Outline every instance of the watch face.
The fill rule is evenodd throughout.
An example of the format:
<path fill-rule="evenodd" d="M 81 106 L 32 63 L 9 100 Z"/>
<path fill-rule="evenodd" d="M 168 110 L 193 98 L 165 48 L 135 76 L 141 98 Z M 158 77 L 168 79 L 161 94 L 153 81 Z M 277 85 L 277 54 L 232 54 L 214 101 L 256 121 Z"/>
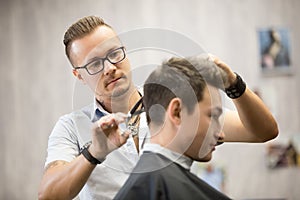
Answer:
<path fill-rule="evenodd" d="M 79 153 L 79 154 L 83 154 L 82 153 L 84 149 L 88 149 L 92 142 L 91 141 L 86 143 L 80 148 Z"/>
<path fill-rule="evenodd" d="M 226 93 L 228 97 L 232 98 L 233 99 L 240 97 L 245 91 L 246 87 L 246 85 L 244 81 L 242 79 L 238 74 L 236 74 L 237 78 L 237 82 L 233 85 L 226 89 L 225 90 Z"/>
<path fill-rule="evenodd" d="M 82 149 L 86 148 L 90 148 L 88 147 L 93 143 L 90 141 L 86 143 L 85 143 L 82 148 Z"/>

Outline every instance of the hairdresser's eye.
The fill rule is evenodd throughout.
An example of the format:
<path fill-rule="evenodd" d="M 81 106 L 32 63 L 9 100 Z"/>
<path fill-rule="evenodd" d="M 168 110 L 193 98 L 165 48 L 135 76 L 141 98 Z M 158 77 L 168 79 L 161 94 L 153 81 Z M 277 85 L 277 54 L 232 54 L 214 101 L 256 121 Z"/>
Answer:
<path fill-rule="evenodd" d="M 88 70 L 91 74 L 99 72 L 101 69 L 102 71 L 102 60 L 98 59 L 100 60 L 96 60 L 88 65 L 87 68 Z"/>
<path fill-rule="evenodd" d="M 121 62 L 125 57 L 125 53 L 123 48 L 118 48 L 111 52 L 107 55 L 107 59 L 113 64 L 115 64 Z"/>

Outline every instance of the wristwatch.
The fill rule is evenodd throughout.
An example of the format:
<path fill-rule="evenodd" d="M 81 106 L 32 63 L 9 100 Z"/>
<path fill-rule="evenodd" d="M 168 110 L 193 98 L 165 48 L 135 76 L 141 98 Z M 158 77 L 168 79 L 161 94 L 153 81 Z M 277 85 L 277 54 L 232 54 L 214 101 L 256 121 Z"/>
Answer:
<path fill-rule="evenodd" d="M 80 154 L 82 154 L 90 163 L 94 165 L 101 164 L 104 160 L 104 159 L 101 161 L 92 156 L 88 150 L 92 142 L 89 142 L 85 144 L 82 148 L 80 152 Z"/>
<path fill-rule="evenodd" d="M 245 92 L 246 88 L 246 84 L 240 76 L 236 73 L 235 72 L 237 80 L 236 83 L 228 88 L 225 89 L 225 92 L 229 98 L 234 99 L 238 98 L 239 97 Z"/>

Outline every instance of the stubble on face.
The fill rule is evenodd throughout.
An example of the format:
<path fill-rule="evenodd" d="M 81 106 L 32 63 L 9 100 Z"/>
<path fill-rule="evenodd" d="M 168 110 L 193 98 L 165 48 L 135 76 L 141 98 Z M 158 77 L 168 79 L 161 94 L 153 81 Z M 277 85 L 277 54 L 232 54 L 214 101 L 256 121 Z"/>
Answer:
<path fill-rule="evenodd" d="M 84 83 L 87 84 L 94 93 L 97 99 L 103 101 L 109 101 L 113 98 L 121 98 L 132 88 L 130 68 L 130 64 L 127 58 L 119 63 L 115 64 L 110 64 L 108 60 L 105 61 L 106 65 L 114 65 L 115 69 L 110 71 L 104 75 L 104 70 L 98 74 L 94 75 L 89 75 L 84 68 L 80 70 L 80 74 L 82 78 Z M 82 66 L 87 63 L 94 58 L 99 57 L 104 58 L 108 52 L 114 49 L 118 48 L 122 46 L 121 42 L 115 32 L 109 27 L 103 26 L 99 26 L 96 30 L 84 37 L 73 42 L 72 47 L 72 52 L 71 53 L 73 62 L 71 63 Z"/>

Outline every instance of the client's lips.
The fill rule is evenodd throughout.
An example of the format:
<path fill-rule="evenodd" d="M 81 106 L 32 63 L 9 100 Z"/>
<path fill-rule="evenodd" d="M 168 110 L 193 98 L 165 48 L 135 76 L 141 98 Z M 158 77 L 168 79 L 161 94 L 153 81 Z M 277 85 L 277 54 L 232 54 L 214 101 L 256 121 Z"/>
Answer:
<path fill-rule="evenodd" d="M 213 152 L 216 148 L 214 145 L 212 148 L 212 150 Z"/>

